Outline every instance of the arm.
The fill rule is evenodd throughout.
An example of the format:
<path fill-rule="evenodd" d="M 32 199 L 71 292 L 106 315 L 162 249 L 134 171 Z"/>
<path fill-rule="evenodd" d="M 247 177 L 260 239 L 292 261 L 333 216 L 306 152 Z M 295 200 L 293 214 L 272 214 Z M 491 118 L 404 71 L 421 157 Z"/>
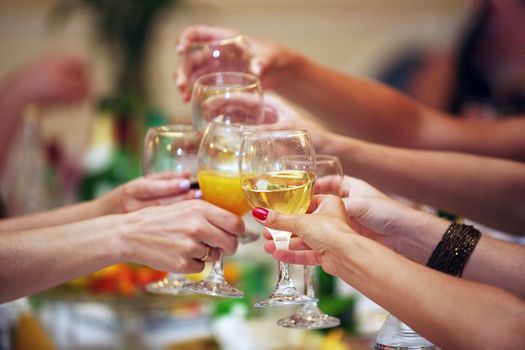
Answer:
<path fill-rule="evenodd" d="M 301 106 L 328 123 L 335 123 L 349 135 L 369 141 L 396 146 L 412 148 L 457 151 L 520 160 L 525 160 L 525 120 L 518 117 L 495 121 L 457 119 L 426 106 L 380 83 L 347 75 L 327 68 L 313 62 L 301 55 L 282 49 L 277 52 L 281 55 L 287 55 L 289 59 L 284 66 L 279 68 L 280 74 L 279 83 L 274 88 L 280 95 Z"/>
<path fill-rule="evenodd" d="M 68 280 L 81 276 L 117 262 L 134 262 L 144 264 L 160 270 L 186 273 L 202 271 L 204 264 L 199 258 L 204 256 L 209 246 L 211 251 L 210 260 L 217 260 L 220 248 L 228 254 L 235 252 L 237 245 L 237 237 L 245 231 L 242 219 L 220 208 L 199 200 L 176 203 L 170 206 L 150 207 L 132 213 L 107 216 L 49 228 L 3 233 L 0 238 L 0 303 L 49 288 Z"/>
<path fill-rule="evenodd" d="M 525 220 L 525 168 L 523 164 L 511 161 L 456 153 L 408 150 L 366 143 L 338 136 L 332 136 L 321 151 L 339 156 L 347 174 L 363 179 L 386 192 L 400 194 L 413 200 L 440 208 L 512 234 L 524 234 Z"/>
<path fill-rule="evenodd" d="M 446 114 L 426 106 L 380 83 L 344 74 L 328 68 L 314 62 L 303 55 L 277 43 L 246 37 L 250 47 L 248 54 L 252 56 L 251 72 L 259 75 L 265 88 L 271 89 L 317 116 L 336 130 L 343 130 L 347 135 L 370 141 L 390 145 L 411 148 L 457 151 L 520 160 L 525 160 L 525 118 L 508 118 L 496 121 L 455 119 Z M 191 43 L 206 40 L 218 40 L 235 35 L 235 31 L 225 29 L 202 26 L 194 26 L 186 29 L 179 38 L 178 52 L 182 54 Z M 186 80 L 195 72 L 186 72 L 179 67 L 177 71 L 177 83 L 184 96 L 188 100 L 190 87 Z"/>
<path fill-rule="evenodd" d="M 314 252 L 314 259 L 305 259 L 307 254 L 290 251 L 277 251 L 273 254 L 277 259 L 292 263 L 318 263 L 329 273 L 339 277 L 391 312 L 423 336 L 442 348 L 451 349 L 480 348 L 519 348 L 525 346 L 525 338 L 522 333 L 522 325 L 525 320 L 525 303 L 515 296 L 505 291 L 489 286 L 452 277 L 416 264 L 373 241 L 355 234 L 348 224 L 343 203 L 335 196 L 320 196 L 315 199 L 316 210 L 314 215 L 306 215 L 294 217 L 268 212 L 266 216 L 257 215 L 258 221 L 268 227 L 291 231 L 299 236 Z"/>
<path fill-rule="evenodd" d="M 190 182 L 186 179 L 167 173 L 160 177 L 139 178 L 118 187 L 107 194 L 94 200 L 40 213 L 7 219 L 0 221 L 0 233 L 4 231 L 25 230 L 65 224 L 105 215 L 125 213 L 140 209 L 147 206 L 156 205 L 164 205 L 174 203 L 183 200 L 196 198 L 196 191 L 189 191 Z"/>
<path fill-rule="evenodd" d="M 89 90 L 89 82 L 86 64 L 78 58 L 69 56 L 51 57 L 41 60 L 18 71 L 5 81 L 0 88 L 0 108 L 2 112 L 2 128 L 0 128 L 0 171 L 4 166 L 14 137 L 17 133 L 23 109 L 29 104 L 35 104 L 40 107 L 46 107 L 56 105 L 78 102 L 87 97 Z"/>
<path fill-rule="evenodd" d="M 438 217 L 412 209 L 392 200 L 387 197 L 381 197 L 358 195 L 355 187 L 360 187 L 359 180 L 353 179 L 346 179 L 354 183 L 350 196 L 344 199 L 347 214 L 350 219 L 350 224 L 357 232 L 382 244 L 394 250 L 404 256 L 422 265 L 426 264 L 432 252 L 451 223 Z M 525 298 L 525 277 L 521 269 L 525 264 L 525 246 L 500 241 L 487 236 L 482 236 L 463 271 L 463 278 L 499 287 Z"/>

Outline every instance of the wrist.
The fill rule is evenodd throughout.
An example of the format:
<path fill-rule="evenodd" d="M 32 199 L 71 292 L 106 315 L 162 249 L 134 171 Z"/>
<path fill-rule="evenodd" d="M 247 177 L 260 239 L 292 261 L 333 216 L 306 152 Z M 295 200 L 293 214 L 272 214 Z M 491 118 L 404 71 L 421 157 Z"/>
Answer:
<path fill-rule="evenodd" d="M 433 215 L 424 213 L 414 210 L 407 220 L 412 223 L 410 229 L 402 230 L 398 233 L 399 237 L 398 245 L 400 254 L 420 264 L 425 264 L 428 260 L 433 251 L 450 224 L 451 223 Z"/>
<path fill-rule="evenodd" d="M 116 233 L 110 243 L 118 261 L 127 262 L 136 262 L 135 255 L 135 244 L 134 233 L 141 230 L 141 222 L 135 212 L 134 213 L 120 214 L 108 216 L 106 218 L 113 218 L 116 231 Z"/>

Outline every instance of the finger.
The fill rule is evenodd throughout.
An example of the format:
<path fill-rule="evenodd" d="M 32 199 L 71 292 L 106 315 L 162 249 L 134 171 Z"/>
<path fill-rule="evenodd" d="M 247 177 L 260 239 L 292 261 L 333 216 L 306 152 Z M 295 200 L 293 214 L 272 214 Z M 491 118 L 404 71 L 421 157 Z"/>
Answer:
<path fill-rule="evenodd" d="M 181 53 L 185 51 L 189 45 L 195 42 L 200 42 L 215 41 L 233 37 L 239 34 L 230 29 L 224 28 L 213 27 L 201 25 L 197 25 L 195 26 L 190 26 L 183 31 L 179 37 L 179 41 L 177 45 L 177 52 Z"/>
<path fill-rule="evenodd" d="M 169 196 L 177 195 L 189 191 L 191 184 L 189 179 L 179 179 L 157 180 L 146 178 L 142 178 L 130 184 L 126 189 L 126 194 L 130 195 L 138 199 L 149 199 L 157 197 L 165 198 Z"/>
<path fill-rule="evenodd" d="M 314 251 L 310 250 L 300 250 L 296 251 L 286 250 L 276 250 L 273 254 L 273 256 L 276 260 L 291 264 L 304 265 L 320 265 L 320 262 L 318 256 Z"/>
<path fill-rule="evenodd" d="M 191 174 L 187 171 L 183 172 L 164 171 L 162 172 L 146 174 L 146 178 L 149 179 L 166 180 L 180 178 L 178 179 L 185 178 L 189 178 Z"/>
<path fill-rule="evenodd" d="M 220 250 L 216 248 L 211 247 L 207 244 L 201 243 L 198 248 L 194 250 L 193 258 L 197 260 L 202 262 L 217 261 L 219 258 L 220 254 Z"/>
<path fill-rule="evenodd" d="M 296 237 L 292 237 L 289 244 L 289 250 L 311 250 L 311 248 L 303 242 L 300 238 Z M 276 249 L 276 247 L 274 241 L 272 240 L 273 241 L 268 241 L 264 243 L 264 248 L 265 252 L 272 254 Z"/>
<path fill-rule="evenodd" d="M 201 199 L 201 190 L 190 190 L 190 191 L 180 194 L 172 196 L 156 198 L 152 199 L 140 200 L 140 208 L 151 206 L 168 205 L 176 203 L 187 200 L 197 199 Z"/>
<path fill-rule="evenodd" d="M 210 227 L 200 231 L 198 238 L 202 240 L 202 242 L 210 246 L 210 247 L 219 248 L 223 250 L 225 254 L 229 255 L 233 255 L 237 249 L 238 241 L 236 237 L 212 225 L 208 225 Z"/>
<path fill-rule="evenodd" d="M 329 175 L 316 178 L 314 189 L 314 193 L 319 194 L 332 194 L 340 196 L 344 195 L 343 194 L 343 176 L 339 175 Z"/>
<path fill-rule="evenodd" d="M 199 201 L 201 205 L 205 206 L 204 211 L 206 217 L 208 221 L 214 225 L 222 230 L 227 232 L 232 235 L 239 237 L 243 235 L 245 231 L 244 223 L 242 219 L 238 216 L 233 214 L 226 210 L 213 205 L 204 201 Z"/>
<path fill-rule="evenodd" d="M 301 216 L 292 217 L 269 210 L 265 208 L 258 207 L 253 209 L 252 214 L 256 220 L 262 224 L 267 227 L 290 232 L 297 233 Z"/>
<path fill-rule="evenodd" d="M 199 260 L 189 258 L 175 271 L 171 271 L 169 272 L 182 273 L 188 274 L 191 273 L 197 273 L 203 271 L 204 267 L 205 267 L 205 263 Z"/>

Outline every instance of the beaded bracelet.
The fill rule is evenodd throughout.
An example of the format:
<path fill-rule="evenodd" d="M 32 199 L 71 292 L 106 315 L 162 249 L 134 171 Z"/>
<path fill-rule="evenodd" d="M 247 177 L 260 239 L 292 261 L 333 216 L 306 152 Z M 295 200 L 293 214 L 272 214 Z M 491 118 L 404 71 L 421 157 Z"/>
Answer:
<path fill-rule="evenodd" d="M 470 225 L 452 223 L 448 228 L 440 241 L 432 253 L 427 263 L 427 266 L 442 272 L 455 276 L 461 277 L 464 268 L 468 260 L 481 236 L 480 231 Z"/>

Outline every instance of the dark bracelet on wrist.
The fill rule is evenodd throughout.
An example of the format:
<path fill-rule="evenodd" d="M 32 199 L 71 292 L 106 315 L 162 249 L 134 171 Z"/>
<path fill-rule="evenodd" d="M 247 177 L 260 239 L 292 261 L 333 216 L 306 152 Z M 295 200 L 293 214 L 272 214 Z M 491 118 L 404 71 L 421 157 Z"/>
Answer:
<path fill-rule="evenodd" d="M 452 223 L 448 228 L 440 241 L 432 253 L 427 263 L 427 266 L 436 270 L 455 276 L 461 277 L 464 268 L 468 260 L 479 240 L 481 236 L 480 231 L 470 225 Z"/>

